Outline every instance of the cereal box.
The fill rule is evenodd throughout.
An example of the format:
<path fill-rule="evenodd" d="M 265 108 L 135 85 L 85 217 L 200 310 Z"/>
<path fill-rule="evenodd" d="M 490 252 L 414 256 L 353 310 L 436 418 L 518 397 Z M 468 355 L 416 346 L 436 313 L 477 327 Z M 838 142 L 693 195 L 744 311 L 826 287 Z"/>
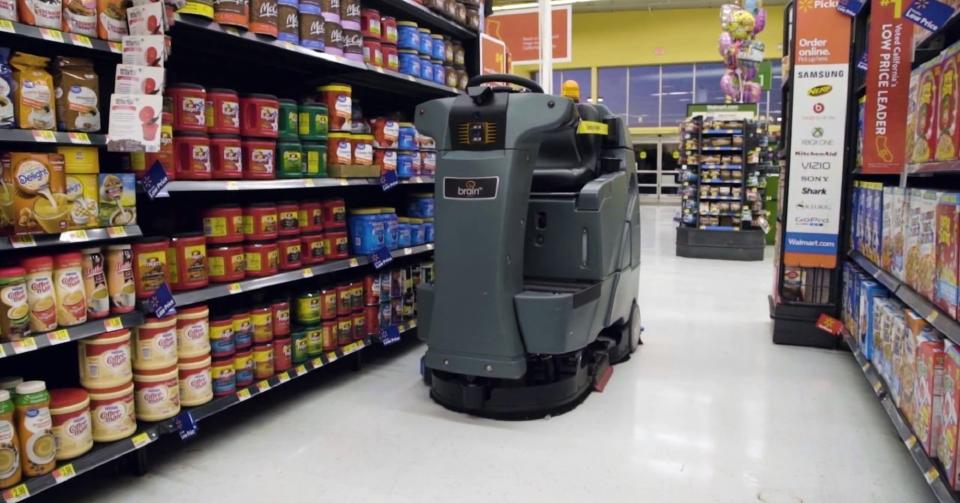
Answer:
<path fill-rule="evenodd" d="M 903 345 L 901 349 L 901 364 L 900 371 L 901 387 L 900 408 L 912 426 L 916 420 L 914 405 L 914 384 L 916 373 L 916 362 L 917 348 L 922 337 L 934 334 L 934 330 L 927 323 L 924 319 L 911 309 L 907 308 L 903 310 L 904 325 L 903 330 Z"/>
<path fill-rule="evenodd" d="M 871 200 L 870 211 L 870 218 L 872 227 L 872 231 L 870 235 L 870 240 L 868 247 L 870 254 L 870 259 L 876 264 L 880 264 L 880 255 L 883 229 L 882 224 L 882 217 L 883 203 L 882 199 L 883 193 L 883 183 L 875 182 L 870 184 L 870 196 Z"/>
<path fill-rule="evenodd" d="M 891 187 L 889 193 L 884 195 L 890 198 L 891 219 L 889 227 L 885 227 L 885 238 L 889 235 L 890 251 L 890 268 L 886 270 L 902 281 L 905 277 L 904 268 L 905 228 L 907 217 L 908 207 L 907 202 L 906 189 L 898 187 Z"/>
<path fill-rule="evenodd" d="M 916 374 L 914 382 L 914 397 L 915 417 L 914 430 L 924 449 L 928 455 L 934 455 L 935 440 L 939 438 L 943 388 L 943 359 L 944 343 L 939 334 L 925 334 L 920 339 L 917 347 L 916 368 Z"/>
<path fill-rule="evenodd" d="M 933 190 L 923 190 L 920 199 L 920 234 L 918 244 L 919 248 L 918 267 L 916 274 L 916 285 L 910 285 L 927 299 L 933 300 L 935 296 L 936 268 L 936 237 L 937 233 L 936 214 L 940 193 Z"/>
<path fill-rule="evenodd" d="M 957 454 L 958 440 L 958 428 L 960 413 L 960 349 L 956 344 L 945 340 L 943 372 L 943 402 L 941 410 L 941 433 L 937 442 L 936 453 L 944 468 L 947 481 L 951 488 L 957 489 L 959 475 Z"/>
<path fill-rule="evenodd" d="M 891 366 L 894 382 L 891 386 L 891 395 L 896 405 L 901 408 L 904 383 L 904 373 L 903 369 L 904 361 L 904 352 L 906 347 L 908 334 L 904 317 L 903 305 L 894 299 L 891 299 L 890 326 L 890 337 L 893 342 L 891 350 Z"/>
<path fill-rule="evenodd" d="M 63 156 L 59 154 L 14 152 L 10 154 L 11 162 L 10 170 L 5 170 L 4 177 L 8 176 L 9 186 L 13 187 L 13 217 L 14 231 L 19 234 L 58 233 L 67 230 L 70 205 L 64 192 L 64 163 Z"/>
<path fill-rule="evenodd" d="M 909 85 L 908 96 L 906 130 L 906 142 L 905 146 L 906 158 L 908 162 L 912 162 L 914 151 L 915 138 L 918 107 L 917 101 L 920 76 L 919 68 L 911 71 Z"/>
<path fill-rule="evenodd" d="M 940 69 L 937 76 L 938 80 L 938 94 L 937 109 L 938 133 L 935 159 L 939 161 L 953 160 L 957 158 L 957 149 L 960 139 L 960 128 L 958 122 L 958 106 L 960 106 L 960 93 L 957 88 L 958 66 L 960 62 L 960 45 L 956 44 L 943 51 L 941 58 Z"/>
<path fill-rule="evenodd" d="M 874 281 L 870 280 L 865 280 L 860 283 L 859 334 L 860 347 L 864 355 L 868 360 L 872 360 L 874 348 L 873 333 L 873 325 L 874 317 L 873 312 L 875 304 L 873 299 L 879 297 L 886 297 L 888 293 L 885 287 Z"/>
<path fill-rule="evenodd" d="M 116 226 L 136 224 L 135 174 L 130 173 L 98 175 L 99 199 L 99 221 L 101 227 Z"/>
<path fill-rule="evenodd" d="M 958 212 L 960 208 L 958 204 L 958 193 L 941 193 L 936 211 L 936 273 L 934 302 L 953 318 L 957 318 L 958 272 L 958 250 L 957 246 L 958 228 Z"/>
<path fill-rule="evenodd" d="M 933 160 L 936 148 L 937 130 L 936 109 L 937 101 L 936 77 L 939 72 L 939 60 L 935 59 L 920 66 L 917 70 L 919 74 L 915 97 L 916 103 L 916 120 L 913 133 L 913 151 L 910 160 L 915 163 L 927 162 Z"/>
<path fill-rule="evenodd" d="M 920 233 L 922 208 L 921 197 L 925 190 L 912 188 L 906 190 L 907 208 L 904 239 L 905 243 L 904 251 L 905 257 L 904 274 L 903 281 L 912 287 L 918 283 L 919 260 L 920 248 Z"/>

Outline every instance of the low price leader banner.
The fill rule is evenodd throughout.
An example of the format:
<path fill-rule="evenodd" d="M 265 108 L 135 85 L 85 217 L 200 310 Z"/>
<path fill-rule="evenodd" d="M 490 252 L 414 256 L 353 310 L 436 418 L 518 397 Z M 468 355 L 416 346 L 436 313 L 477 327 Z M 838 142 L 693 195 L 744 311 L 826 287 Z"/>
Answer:
<path fill-rule="evenodd" d="M 792 123 L 787 202 L 785 214 L 784 263 L 790 266 L 836 268 L 841 207 L 850 56 L 851 18 L 837 11 L 838 0 L 802 0 L 797 2 L 794 47 Z"/>
<path fill-rule="evenodd" d="M 906 2 L 891 2 L 887 0 L 872 0 L 868 45 L 869 49 L 866 79 L 866 95 L 863 128 L 863 151 L 862 172 L 875 174 L 901 173 L 906 159 L 906 137 L 902 125 L 907 123 L 906 119 L 909 93 L 913 31 L 913 24 L 903 15 L 907 8 Z"/>

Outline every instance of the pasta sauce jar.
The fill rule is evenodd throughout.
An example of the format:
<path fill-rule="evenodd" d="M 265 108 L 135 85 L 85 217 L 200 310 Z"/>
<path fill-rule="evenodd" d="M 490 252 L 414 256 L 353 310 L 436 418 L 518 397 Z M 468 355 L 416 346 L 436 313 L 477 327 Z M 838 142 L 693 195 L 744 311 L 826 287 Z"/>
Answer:
<path fill-rule="evenodd" d="M 243 229 L 243 212 L 240 206 L 232 205 L 222 205 L 209 208 L 203 210 L 202 214 L 203 232 L 208 244 L 225 244 L 242 242 L 244 238 Z"/>

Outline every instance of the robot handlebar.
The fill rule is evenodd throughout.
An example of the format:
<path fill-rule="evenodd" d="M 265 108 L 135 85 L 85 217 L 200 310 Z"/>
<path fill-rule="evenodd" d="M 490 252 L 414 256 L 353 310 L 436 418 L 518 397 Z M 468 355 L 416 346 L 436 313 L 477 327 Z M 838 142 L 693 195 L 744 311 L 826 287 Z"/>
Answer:
<path fill-rule="evenodd" d="M 472 77 L 468 82 L 468 87 L 473 87 L 484 83 L 495 82 L 504 82 L 514 84 L 522 87 L 533 92 L 542 94 L 543 90 L 535 81 L 514 75 L 508 74 L 489 74 L 487 75 L 480 75 Z"/>

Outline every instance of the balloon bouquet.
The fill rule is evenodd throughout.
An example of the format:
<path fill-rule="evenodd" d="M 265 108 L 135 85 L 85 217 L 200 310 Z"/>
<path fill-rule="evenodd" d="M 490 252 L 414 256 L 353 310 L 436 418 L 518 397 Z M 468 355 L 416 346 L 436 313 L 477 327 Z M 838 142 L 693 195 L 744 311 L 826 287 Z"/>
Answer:
<path fill-rule="evenodd" d="M 720 14 L 722 31 L 719 38 L 719 50 L 726 68 L 720 82 L 721 89 L 729 102 L 750 103 L 758 103 L 763 92 L 760 84 L 752 81 L 757 75 L 757 61 L 744 55 L 759 54 L 762 59 L 764 44 L 754 38 L 765 28 L 766 10 L 762 8 L 761 0 L 741 0 L 742 6 L 731 4 L 722 5 Z"/>

